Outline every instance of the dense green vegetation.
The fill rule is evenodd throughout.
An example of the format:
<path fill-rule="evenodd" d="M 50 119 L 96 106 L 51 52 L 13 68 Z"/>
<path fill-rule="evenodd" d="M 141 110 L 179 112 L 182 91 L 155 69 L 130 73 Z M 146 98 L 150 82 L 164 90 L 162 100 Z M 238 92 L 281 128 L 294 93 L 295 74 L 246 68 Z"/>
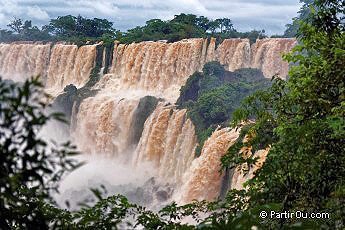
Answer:
<path fill-rule="evenodd" d="M 86 206 L 75 212 L 60 209 L 54 203 L 51 195 L 64 171 L 73 169 L 76 165 L 65 157 L 75 153 L 69 144 L 58 146 L 50 145 L 38 136 L 39 131 L 50 118 L 62 118 L 57 114 L 46 115 L 43 111 L 45 106 L 41 102 L 41 85 L 34 79 L 26 82 L 20 86 L 0 80 L 0 211 L 0 229 L 109 229 L 141 227 L 150 229 L 345 229 L 345 151 L 345 113 L 345 88 L 344 83 L 345 67 L 345 29 L 344 20 L 345 4 L 336 0 L 316 0 L 317 10 L 311 10 L 308 20 L 300 25 L 299 34 L 302 43 L 295 48 L 293 53 L 284 57 L 289 61 L 297 64 L 289 72 L 290 78 L 286 81 L 275 78 L 270 88 L 258 92 L 244 100 L 242 107 L 233 113 L 233 126 L 239 125 L 243 120 L 255 119 L 255 123 L 242 129 L 242 137 L 247 133 L 250 137 L 247 143 L 238 142 L 223 159 L 223 166 L 230 167 L 246 162 L 250 165 L 256 160 L 251 157 L 245 159 L 235 150 L 245 144 L 253 146 L 254 150 L 270 146 L 270 151 L 264 165 L 248 183 L 248 190 L 231 190 L 223 201 L 211 202 L 196 202 L 179 207 L 174 204 L 168 206 L 156 213 L 129 203 L 125 197 L 117 195 L 103 198 L 98 190 L 93 190 L 99 202 L 92 206 Z M 236 80 L 232 72 L 230 78 L 217 63 L 209 63 L 203 73 L 196 73 L 181 91 L 180 104 L 187 107 L 190 102 L 192 107 L 199 103 L 197 111 L 207 111 L 203 115 L 219 121 L 224 120 L 224 110 L 217 105 L 204 108 L 200 99 L 205 94 L 212 100 L 213 93 L 225 100 L 233 94 L 231 85 L 251 83 Z M 331 218 L 322 219 L 286 218 L 275 219 L 258 217 L 261 211 L 293 212 L 298 210 L 305 212 L 328 212 Z M 195 225 L 181 223 L 181 219 L 188 216 L 196 221 Z M 201 85 L 201 76 L 206 79 Z M 242 73 L 241 76 L 253 76 L 248 74 Z"/>
<path fill-rule="evenodd" d="M 215 37 L 219 40 L 226 38 L 250 38 L 251 41 L 254 41 L 258 38 L 266 37 L 264 30 L 260 31 L 255 30 L 244 33 L 238 32 L 234 27 L 231 20 L 227 18 L 223 18 L 211 20 L 203 16 L 198 17 L 198 16 L 191 14 L 181 14 L 176 16 L 171 20 L 163 21 L 159 19 L 154 19 L 147 21 L 145 26 L 133 28 L 129 30 L 121 36 L 119 40 L 124 43 L 128 43 L 151 40 L 155 41 L 158 40 L 165 40 L 172 42 L 186 38 Z"/>
<path fill-rule="evenodd" d="M 74 42 L 78 44 L 82 42 L 91 41 L 101 41 L 99 40 L 107 41 L 115 39 L 117 31 L 113 27 L 113 23 L 105 19 L 93 18 L 95 19 L 88 19 L 81 16 L 80 15 L 76 17 L 71 15 L 60 16 L 55 19 L 51 19 L 49 24 L 44 26 L 40 29 L 36 26 L 32 26 L 32 22 L 29 20 L 24 20 L 16 18 L 7 25 L 11 30 L 1 29 L 0 32 L 0 41 L 7 42 L 24 40 L 25 41 L 67 41 Z"/>
<path fill-rule="evenodd" d="M 298 12 L 298 16 L 294 18 L 293 19 L 292 23 L 286 25 L 286 29 L 284 33 L 284 37 L 296 37 L 298 32 L 300 23 L 303 21 L 307 20 L 310 14 L 310 7 L 313 5 L 314 1 L 315 0 L 301 0 L 299 1 L 303 4 L 301 8 Z"/>
<path fill-rule="evenodd" d="M 172 42 L 187 38 L 206 37 L 214 36 L 219 40 L 227 38 L 249 38 L 252 43 L 258 38 L 266 38 L 264 30 L 259 31 L 255 30 L 248 32 L 238 32 L 234 27 L 231 20 L 227 18 L 222 18 L 211 20 L 203 16 L 198 16 L 191 14 L 181 14 L 176 16 L 171 20 L 163 21 L 159 19 L 154 19 L 147 21 L 145 26 L 138 26 L 125 32 L 121 32 L 113 28 L 113 23 L 105 19 L 94 18 L 90 19 L 79 16 L 74 16 L 70 15 L 64 16 L 60 16 L 55 19 L 51 19 L 49 25 L 44 25 L 41 29 L 32 25 L 31 21 L 19 19 L 15 18 L 8 26 L 10 30 L 4 29 L 0 29 L 0 42 L 23 41 L 66 41 L 73 42 L 77 44 L 82 44 L 89 42 L 103 41 L 107 43 L 117 40 L 123 43 L 128 43 L 144 41 L 150 41 L 165 40 Z"/>
<path fill-rule="evenodd" d="M 13 83 L 0 80 L 0 157 L 0 191 L 0 229 L 43 229 L 48 224 L 45 221 L 45 214 L 42 208 L 44 201 L 52 202 L 51 193 L 57 189 L 58 183 L 64 172 L 74 168 L 76 163 L 65 157 L 74 154 L 74 150 L 68 142 L 62 146 L 49 145 L 46 141 L 38 137 L 38 133 L 46 122 L 52 118 L 62 120 L 62 114 L 57 113 L 46 115 L 43 113 L 44 105 L 39 101 L 42 96 L 41 84 L 36 79 L 25 82 L 22 87 Z"/>
<path fill-rule="evenodd" d="M 247 98 L 244 102 L 243 107 L 235 112 L 233 125 L 237 125 L 244 120 L 255 118 L 256 122 L 244 131 L 252 138 L 246 145 L 251 145 L 256 149 L 271 146 L 266 162 L 250 183 L 250 207 L 270 203 L 278 203 L 283 211 L 327 212 L 331 214 L 331 218 L 324 220 L 314 220 L 320 228 L 344 229 L 345 217 L 345 186 L 344 182 L 345 170 L 345 113 L 345 87 L 344 82 L 345 70 L 344 66 L 345 60 L 344 12 L 345 4 L 338 1 L 317 1 L 317 10 L 312 8 L 308 23 L 304 21 L 300 26 L 299 39 L 303 42 L 294 49 L 295 53 L 287 55 L 285 59 L 298 65 L 292 67 L 289 73 L 290 77 L 287 82 L 276 78 L 270 90 L 257 93 Z M 232 166 L 239 162 L 253 161 L 252 157 L 245 159 L 236 151 L 245 144 L 240 142 L 223 159 L 223 165 Z M 287 223 L 297 221 L 286 219 L 276 223 L 281 226 Z"/>
<path fill-rule="evenodd" d="M 197 72 L 190 76 L 187 81 L 185 86 L 182 87 L 180 91 L 180 96 L 177 101 L 180 108 L 187 108 L 188 114 L 192 120 L 196 128 L 196 132 L 198 137 L 199 143 L 197 150 L 197 154 L 199 154 L 204 142 L 218 125 L 225 126 L 228 124 L 232 117 L 232 113 L 240 104 L 243 99 L 257 90 L 269 87 L 271 81 L 264 77 L 261 71 L 257 69 L 249 69 L 251 68 L 237 70 L 233 72 L 227 71 L 224 68 L 219 62 L 210 62 L 205 64 L 202 72 Z"/>

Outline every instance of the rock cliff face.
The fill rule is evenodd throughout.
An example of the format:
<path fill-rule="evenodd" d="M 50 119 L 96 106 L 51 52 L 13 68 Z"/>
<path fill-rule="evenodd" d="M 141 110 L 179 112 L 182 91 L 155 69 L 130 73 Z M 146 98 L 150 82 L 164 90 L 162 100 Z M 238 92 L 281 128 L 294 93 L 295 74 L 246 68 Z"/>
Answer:
<path fill-rule="evenodd" d="M 108 70 L 94 86 L 90 86 L 95 93 L 81 102 L 78 110 L 74 110 L 72 136 L 79 149 L 85 153 L 110 155 L 129 167 L 135 168 L 148 162 L 153 165 L 157 181 L 164 181 L 174 186 L 175 190 L 173 196 L 177 201 L 184 203 L 196 199 L 214 199 L 219 195 L 222 176 L 219 172 L 220 166 L 220 158 L 234 142 L 238 136 L 238 131 L 227 129 L 216 130 L 206 142 L 199 158 L 194 159 L 197 141 L 193 124 L 187 117 L 186 110 L 177 110 L 173 104 L 179 96 L 179 90 L 185 83 L 188 77 L 196 71 L 200 71 L 207 61 L 218 61 L 231 71 L 241 68 L 260 68 L 268 79 L 275 74 L 285 77 L 288 71 L 288 64 L 282 61 L 281 54 L 290 50 L 296 43 L 296 39 L 262 39 L 251 45 L 248 39 L 226 39 L 217 48 L 215 39 L 189 39 L 173 43 L 151 42 L 144 42 L 127 45 L 115 43 L 112 58 L 107 59 L 105 53 L 110 51 L 104 48 L 101 63 Z M 55 44 L 0 44 L 0 75 L 8 79 L 22 81 L 33 75 L 40 75 L 45 83 L 46 90 L 53 95 L 60 94 L 66 85 L 72 84 L 79 88 L 85 85 L 99 58 L 98 45 L 88 45 L 79 47 L 75 45 Z M 239 188 L 246 178 L 235 172 L 231 187 Z M 155 98 L 161 98 L 159 103 Z"/>

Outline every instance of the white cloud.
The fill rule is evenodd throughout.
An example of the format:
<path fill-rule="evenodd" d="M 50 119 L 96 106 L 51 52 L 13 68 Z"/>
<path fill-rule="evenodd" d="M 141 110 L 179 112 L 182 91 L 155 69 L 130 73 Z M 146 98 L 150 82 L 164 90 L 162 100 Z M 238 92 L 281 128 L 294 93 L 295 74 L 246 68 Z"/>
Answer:
<path fill-rule="evenodd" d="M 16 12 L 18 8 L 18 6 L 17 1 L 13 0 L 0 0 L 0 11 L 5 14 L 11 14 Z"/>
<path fill-rule="evenodd" d="M 235 27 L 241 31 L 253 29 L 264 29 L 270 34 L 281 33 L 285 30 L 284 25 L 291 22 L 291 18 L 295 17 L 300 6 L 299 0 L 194 0 L 61 0 L 57 1 L 45 0 L 0 0 L 0 27 L 3 29 L 14 16 L 32 20 L 34 24 L 44 24 L 49 22 L 49 18 L 54 18 L 58 16 L 70 14 L 75 15 L 79 14 L 86 17 L 91 17 L 105 18 L 114 22 L 114 26 L 118 29 L 125 30 L 138 25 L 142 25 L 148 20 L 153 18 L 170 19 L 176 14 L 183 13 L 191 13 L 206 16 L 212 18 L 226 17 L 232 19 Z"/>
<path fill-rule="evenodd" d="M 31 19 L 36 19 L 42 21 L 47 21 L 49 20 L 49 16 L 47 12 L 43 10 L 39 7 L 36 5 L 32 7 L 31 6 L 27 7 L 27 16 Z"/>
<path fill-rule="evenodd" d="M 66 3 L 69 7 L 70 8 L 74 8 L 74 7 L 83 9 L 88 11 L 95 15 L 100 15 L 97 17 L 105 17 L 112 16 L 119 12 L 119 8 L 110 1 L 106 0 L 95 1 L 85 0 L 80 0 L 76 1 L 67 1 Z"/>

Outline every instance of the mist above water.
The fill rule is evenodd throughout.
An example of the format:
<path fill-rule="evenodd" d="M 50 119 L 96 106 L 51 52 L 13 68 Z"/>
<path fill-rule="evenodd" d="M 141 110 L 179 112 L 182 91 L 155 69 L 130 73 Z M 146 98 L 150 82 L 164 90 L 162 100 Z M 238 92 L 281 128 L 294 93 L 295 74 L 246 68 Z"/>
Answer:
<path fill-rule="evenodd" d="M 62 180 L 59 190 L 60 193 L 55 196 L 57 201 L 62 207 L 67 208 L 66 201 L 68 201 L 71 210 L 77 209 L 81 203 L 85 202 L 92 205 L 97 199 L 91 191 L 91 188 L 99 190 L 105 198 L 106 196 L 119 194 L 124 195 L 128 198 L 130 202 L 147 207 L 154 210 L 158 210 L 163 204 L 168 202 L 172 191 L 172 188 L 167 185 L 160 184 L 155 178 L 153 167 L 148 163 L 140 167 L 134 168 L 121 162 L 118 162 L 116 159 L 102 156 L 79 156 L 78 160 L 86 163 L 85 164 L 71 173 Z"/>

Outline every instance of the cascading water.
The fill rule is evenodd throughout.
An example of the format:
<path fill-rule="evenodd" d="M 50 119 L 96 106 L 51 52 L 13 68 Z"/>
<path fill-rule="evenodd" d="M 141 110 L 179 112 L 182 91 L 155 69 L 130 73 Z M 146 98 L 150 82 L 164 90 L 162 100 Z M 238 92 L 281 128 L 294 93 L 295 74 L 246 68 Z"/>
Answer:
<path fill-rule="evenodd" d="M 189 39 L 174 43 L 150 42 L 135 43 L 128 45 L 115 43 L 113 57 L 113 63 L 108 74 L 103 79 L 103 83 L 110 81 L 109 85 L 114 88 L 144 90 L 161 94 L 165 98 L 176 99 L 179 87 L 185 83 L 187 77 L 197 70 L 201 70 L 204 63 L 210 61 L 218 61 L 226 66 L 230 71 L 248 67 L 261 69 L 266 77 L 270 77 L 278 73 L 282 78 L 287 75 L 288 63 L 281 60 L 281 54 L 290 51 L 297 41 L 289 38 L 262 39 L 251 45 L 248 39 L 226 39 L 216 48 L 216 40 L 212 37 L 209 42 L 205 39 Z M 51 44 L 23 43 L 16 43 L 8 44 L 0 43 L 0 76 L 17 81 L 22 81 L 31 76 L 40 75 L 46 83 L 47 90 L 57 95 L 66 85 L 71 84 L 81 87 L 88 81 L 91 71 L 94 68 L 98 44 L 81 46 L 61 44 L 55 44 L 51 48 Z M 103 66 L 106 58 L 103 54 Z M 120 80 L 116 85 L 114 81 Z"/>
<path fill-rule="evenodd" d="M 10 79 L 16 81 L 23 81 L 28 78 L 34 76 L 41 76 L 44 82 L 46 77 L 46 73 L 50 55 L 50 44 L 0 44 L 0 76 L 6 79 Z"/>
<path fill-rule="evenodd" d="M 206 56 L 206 62 L 214 61 L 215 59 L 216 43 L 216 39 L 214 38 L 210 38 L 210 41 L 208 45 Z"/>
<path fill-rule="evenodd" d="M 288 71 L 289 67 L 287 62 L 282 61 L 281 55 L 288 52 L 295 46 L 297 42 L 295 39 L 287 38 L 279 38 L 275 39 L 267 39 L 257 40 L 252 46 L 251 51 L 252 49 L 251 67 L 261 69 L 265 77 L 269 78 L 277 74 L 282 77 L 286 77 L 288 75 Z"/>
<path fill-rule="evenodd" d="M 148 42 L 134 43 L 129 45 L 119 44 L 114 47 L 113 64 L 109 73 L 105 75 L 99 84 L 100 88 L 112 88 L 113 90 L 126 89 L 145 91 L 149 95 L 155 95 L 164 98 L 173 102 L 177 99 L 180 87 L 184 84 L 188 77 L 197 70 L 201 70 L 205 62 L 206 48 L 203 44 L 208 41 L 204 39 L 190 39 L 173 43 L 153 42 Z"/>
<path fill-rule="evenodd" d="M 88 81 L 91 71 L 95 64 L 96 52 L 96 45 L 88 45 L 79 47 L 75 45 L 56 44 L 51 49 L 51 44 L 37 44 L 29 43 L 19 44 L 15 43 L 11 44 L 6 44 L 0 43 L 0 76 L 6 79 L 10 79 L 16 81 L 23 81 L 32 76 L 40 76 L 44 83 L 47 92 L 57 96 L 67 84 L 73 84 L 79 88 L 85 84 Z"/>
<path fill-rule="evenodd" d="M 223 176 L 220 172 L 221 168 L 220 161 L 221 158 L 232 144 L 234 144 L 239 135 L 239 131 L 234 129 L 224 128 L 223 129 L 217 130 L 211 135 L 205 143 L 201 152 L 201 155 L 193 161 L 191 167 L 187 171 L 183 178 L 184 183 L 181 189 L 176 194 L 174 198 L 176 200 L 180 203 L 187 203 L 193 200 L 201 200 L 205 199 L 210 201 L 216 199 L 220 193 L 221 181 Z"/>
<path fill-rule="evenodd" d="M 95 64 L 96 52 L 96 45 L 88 45 L 79 47 L 75 45 L 56 44 L 52 49 L 47 76 L 46 88 L 47 92 L 53 95 L 58 95 L 63 89 L 67 85 L 72 84 L 79 88 L 85 84 L 88 81 L 91 71 Z"/>
<path fill-rule="evenodd" d="M 62 185 L 71 193 L 75 181 L 83 181 L 85 187 L 89 187 L 91 182 L 83 177 L 88 174 L 96 176 L 95 180 L 100 181 L 102 167 L 93 163 L 109 165 L 102 168 L 114 174 L 108 178 L 105 184 L 116 185 L 113 192 L 122 192 L 134 199 L 137 195 L 145 197 L 143 204 L 151 204 L 155 202 L 166 202 L 172 199 L 182 204 L 195 199 L 204 199 L 211 200 L 219 197 L 223 174 L 219 173 L 221 157 L 238 137 L 238 131 L 227 128 L 215 131 L 206 142 L 199 157 L 195 159 L 195 150 L 197 142 L 194 126 L 184 110 L 177 109 L 173 104 L 179 96 L 179 90 L 185 83 L 188 77 L 196 71 L 200 71 L 206 62 L 217 61 L 225 65 L 228 70 L 251 67 L 261 69 L 267 78 L 277 73 L 283 77 L 287 76 L 288 64 L 282 61 L 280 57 L 281 53 L 289 51 L 296 43 L 296 39 L 262 39 L 250 46 L 249 39 L 226 39 L 216 48 L 216 39 L 189 39 L 173 43 L 155 42 L 144 42 L 127 45 L 115 43 L 112 60 L 109 70 L 91 89 L 99 91 L 91 97 L 84 99 L 75 111 L 71 133 L 72 138 L 89 162 L 80 172 L 76 171 Z M 54 96 L 59 94 L 67 84 L 73 84 L 80 88 L 89 80 L 90 75 L 98 60 L 97 45 L 82 46 L 58 44 L 53 45 L 31 44 L 0 44 L 0 75 L 15 80 L 23 80 L 29 76 L 38 74 L 42 76 L 46 83 L 46 90 Z M 231 181 L 231 187 L 240 188 L 247 177 L 236 171 Z M 107 61 L 105 54 L 106 49 L 102 49 L 101 62 L 104 66 Z M 268 151 L 255 153 L 265 157 Z M 124 175 L 128 177 L 128 183 L 122 179 Z M 120 170 L 111 171 L 115 167 Z"/>
<path fill-rule="evenodd" d="M 216 50 L 216 58 L 219 62 L 227 67 L 229 71 L 233 71 L 237 69 L 250 67 L 250 60 L 251 56 L 249 39 L 225 39 Z"/>
<path fill-rule="evenodd" d="M 146 121 L 142 136 L 136 149 L 133 161 L 134 165 L 140 165 L 141 163 L 146 161 L 153 162 L 158 169 L 158 173 L 161 180 L 168 181 L 176 185 L 180 185 L 183 173 L 189 168 L 194 157 L 194 151 L 197 144 L 197 140 L 195 134 L 194 127 L 190 119 L 187 119 L 186 114 L 186 110 L 178 110 L 171 106 L 165 106 L 161 103 Z"/>
<path fill-rule="evenodd" d="M 281 55 L 290 51 L 297 43 L 296 39 L 288 38 L 274 38 L 276 39 L 267 38 L 265 39 L 258 39 L 254 44 L 250 45 L 249 39 L 225 39 L 216 50 L 216 60 L 228 67 L 229 72 L 241 68 L 254 68 L 261 69 L 265 77 L 270 78 L 274 75 L 278 74 L 280 77 L 284 78 L 287 76 L 289 67 L 287 62 L 282 61 Z"/>
<path fill-rule="evenodd" d="M 103 153 L 113 155 L 115 156 L 123 153 L 127 150 L 127 146 L 129 135 L 129 128 L 131 123 L 134 110 L 138 104 L 138 100 L 130 100 L 119 97 L 114 97 L 107 95 L 99 95 L 96 97 L 88 98 L 80 105 L 76 120 L 75 129 L 72 134 L 75 140 L 75 143 L 78 145 L 82 152 L 94 154 Z"/>

